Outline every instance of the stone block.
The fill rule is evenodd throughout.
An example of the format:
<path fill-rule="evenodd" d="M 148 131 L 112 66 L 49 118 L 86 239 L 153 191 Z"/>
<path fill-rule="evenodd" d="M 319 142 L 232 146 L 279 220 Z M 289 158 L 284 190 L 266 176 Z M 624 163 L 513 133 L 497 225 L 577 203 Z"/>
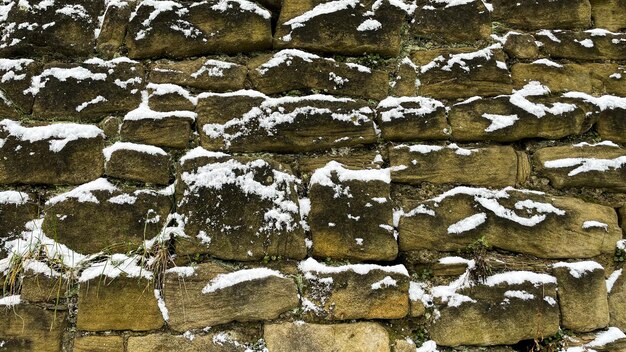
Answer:
<path fill-rule="evenodd" d="M 376 136 L 373 126 L 373 111 L 365 101 L 321 95 L 294 97 L 269 98 L 257 92 L 249 91 L 240 91 L 233 93 L 203 95 L 199 102 L 197 109 L 201 141 L 202 146 L 210 150 L 229 150 L 233 152 L 301 152 L 344 147 L 358 146 L 376 142 Z"/>
<path fill-rule="evenodd" d="M 274 352 L 289 352 L 293 351 L 310 352 L 390 352 L 388 332 L 379 323 L 370 322 L 361 322 L 349 324 L 335 324 L 331 325 L 287 322 L 283 323 L 268 324 L 264 325 L 264 336 L 268 349 Z"/>
<path fill-rule="evenodd" d="M 207 253 L 219 259 L 246 261 L 260 260 L 268 256 L 276 256 L 301 259 L 306 255 L 305 236 L 300 217 L 296 187 L 299 181 L 286 166 L 270 160 L 247 158 L 232 158 L 220 152 L 216 158 L 199 159 L 195 162 L 189 162 L 191 156 L 183 157 L 179 179 L 179 198 L 177 212 L 186 217 L 185 232 L 191 238 L 183 238 L 178 241 L 176 252 L 180 255 L 199 253 Z"/>
<path fill-rule="evenodd" d="M 369 0 L 360 0 L 336 3 L 331 6 L 322 0 L 303 1 L 297 0 L 285 0 L 283 2 L 274 37 L 274 47 L 279 49 L 286 48 L 297 48 L 314 51 L 328 52 L 346 55 L 377 54 L 384 56 L 394 56 L 399 54 L 401 43 L 401 28 L 406 16 L 413 14 L 416 5 L 404 1 L 380 2 Z"/>
<path fill-rule="evenodd" d="M 169 166 L 169 156 L 165 151 L 158 147 L 147 145 L 124 142 L 118 142 L 102 150 L 105 156 L 105 173 L 111 177 L 162 185 L 167 185 L 170 179 Z"/>
<path fill-rule="evenodd" d="M 42 226 L 45 232 L 51 237 L 75 251 L 84 254 L 91 254 L 103 251 L 114 252 L 125 252 L 139 248 L 146 239 L 150 239 L 159 234 L 166 220 L 172 206 L 171 194 L 166 191 L 158 191 L 143 189 L 126 192 L 109 183 L 106 179 L 102 178 L 74 188 L 68 192 L 57 195 L 46 202 L 46 213 Z"/>
<path fill-rule="evenodd" d="M 535 166 L 540 174 L 548 178 L 553 186 L 557 188 L 583 187 L 612 189 L 616 191 L 626 191 L 626 168 L 621 167 L 626 164 L 626 150 L 611 142 L 607 142 L 597 144 L 581 143 L 571 145 L 543 148 L 536 151 L 534 155 Z"/>
<path fill-rule="evenodd" d="M 94 126 L 70 123 L 61 123 L 28 127 L 23 125 L 19 122 L 5 119 L 0 122 L 0 184 L 81 184 L 95 179 L 102 175 L 104 168 L 104 159 L 102 152 L 104 135 L 101 129 Z"/>
<path fill-rule="evenodd" d="M 130 57 L 137 58 L 165 57 L 180 58 L 203 55 L 210 53 L 232 53 L 257 51 L 271 48 L 271 12 L 249 0 L 233 1 L 223 1 L 213 0 L 195 3 L 171 1 L 165 4 L 160 4 L 150 0 L 143 0 L 138 3 L 130 18 L 125 43 Z"/>
<path fill-rule="evenodd" d="M 480 186 L 503 187 L 523 183 L 530 174 L 530 166 L 527 156 L 522 152 L 517 152 L 510 146 L 498 146 L 482 148 L 466 148 L 453 144 L 443 146 L 437 145 L 416 144 L 391 146 L 389 150 L 389 156 L 392 171 L 391 175 L 392 181 L 401 183 L 418 184 L 422 182 L 441 183 L 454 183 Z"/>
<path fill-rule="evenodd" d="M 424 249 L 447 251 L 461 250 L 480 238 L 491 246 L 509 251 L 528 254 L 543 258 L 588 258 L 603 254 L 612 254 L 614 250 L 614 243 L 622 237 L 614 208 L 586 202 L 576 198 L 552 196 L 537 191 L 509 188 L 498 190 L 491 190 L 483 188 L 457 187 L 425 202 L 406 207 L 399 224 L 399 243 L 401 251 Z M 584 225 L 597 222 L 606 223 L 606 227 L 590 227 Z"/>
<path fill-rule="evenodd" d="M 207 327 L 237 321 L 241 322 L 267 320 L 275 319 L 281 314 L 297 307 L 299 303 L 297 287 L 294 280 L 283 276 L 280 272 L 265 268 L 233 270 L 217 263 L 204 263 L 199 265 L 188 275 L 179 275 L 176 271 L 166 274 L 163 292 L 166 306 L 169 313 L 169 325 L 176 331 L 182 332 L 187 330 Z"/>
<path fill-rule="evenodd" d="M 293 90 L 318 90 L 328 94 L 352 96 L 360 98 L 381 100 L 387 96 L 388 86 L 388 73 L 380 70 L 373 70 L 363 65 L 338 62 L 332 59 L 321 57 L 317 55 L 294 49 L 286 49 L 274 54 L 263 55 L 253 59 L 247 64 L 250 68 L 250 79 L 254 88 L 265 94 L 283 93 Z"/>
<path fill-rule="evenodd" d="M 403 265 L 385 266 L 366 264 L 358 264 L 338 266 L 328 266 L 310 258 L 300 263 L 299 267 L 304 276 L 305 282 L 302 291 L 303 307 L 304 311 L 329 320 L 374 319 L 402 319 L 409 313 L 409 280 L 408 273 Z"/>
<path fill-rule="evenodd" d="M 309 195 L 311 206 L 308 218 L 313 240 L 313 255 L 322 258 L 349 259 L 360 261 L 369 260 L 393 260 L 397 255 L 396 233 L 393 224 L 393 208 L 390 196 L 390 169 L 375 169 L 353 170 L 345 168 L 343 165 L 331 160 L 326 166 L 315 171 L 310 179 Z"/>

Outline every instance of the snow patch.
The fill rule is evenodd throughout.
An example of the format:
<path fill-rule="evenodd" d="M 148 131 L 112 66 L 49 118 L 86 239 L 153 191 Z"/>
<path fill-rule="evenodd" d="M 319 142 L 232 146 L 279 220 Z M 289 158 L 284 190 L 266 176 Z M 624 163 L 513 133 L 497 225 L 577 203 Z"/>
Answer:
<path fill-rule="evenodd" d="M 246 269 L 224 274 L 220 274 L 206 285 L 202 290 L 203 294 L 213 293 L 219 290 L 237 285 L 241 283 L 251 281 L 263 279 L 270 277 L 277 277 L 282 278 L 284 277 L 280 272 L 266 268 L 255 268 L 253 269 Z"/>

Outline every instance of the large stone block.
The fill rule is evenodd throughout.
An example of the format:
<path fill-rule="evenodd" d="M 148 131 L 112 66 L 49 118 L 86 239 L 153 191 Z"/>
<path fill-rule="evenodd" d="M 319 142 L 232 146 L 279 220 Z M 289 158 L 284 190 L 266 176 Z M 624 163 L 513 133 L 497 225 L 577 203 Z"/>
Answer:
<path fill-rule="evenodd" d="M 314 95 L 299 97 L 270 98 L 254 91 L 239 91 L 234 93 L 216 94 L 204 94 L 198 102 L 197 112 L 202 146 L 211 150 L 221 149 L 236 152 L 300 152 L 361 145 L 373 143 L 377 140 L 373 125 L 373 112 L 365 101 L 321 95 Z"/>
<path fill-rule="evenodd" d="M 188 146 L 191 135 L 191 124 L 196 120 L 196 113 L 192 111 L 155 111 L 149 108 L 147 93 L 146 91 L 142 104 L 137 109 L 130 111 L 124 118 L 120 130 L 121 140 L 141 144 L 146 144 L 179 149 L 183 149 Z"/>
<path fill-rule="evenodd" d="M 394 56 L 399 54 L 401 43 L 401 30 L 405 17 L 412 14 L 415 9 L 415 5 L 403 0 L 393 1 L 355 0 L 331 3 L 321 0 L 302 1 L 298 0 L 285 0 L 283 2 L 274 37 L 274 48 L 298 48 L 315 51 L 329 52 L 347 55 L 376 54 L 387 56 Z"/>
<path fill-rule="evenodd" d="M 500 190 L 491 190 L 483 188 L 457 187 L 425 202 L 405 207 L 405 214 L 399 221 L 399 242 L 401 251 L 424 249 L 451 251 L 463 249 L 481 237 L 491 246 L 509 251 L 528 254 L 544 258 L 588 258 L 603 254 L 611 254 L 614 250 L 614 243 L 622 237 L 614 208 L 585 202 L 576 198 L 551 196 L 536 191 L 507 188 Z M 606 224 L 601 227 L 587 225 L 597 223 Z"/>
<path fill-rule="evenodd" d="M 84 336 L 82 337 L 77 337 L 74 341 L 73 348 L 73 352 L 115 352 L 124 351 L 124 345 L 123 336 Z"/>
<path fill-rule="evenodd" d="M 169 326 L 176 331 L 183 331 L 217 325 L 235 321 L 243 322 L 275 319 L 281 314 L 297 307 L 299 303 L 297 287 L 293 279 L 284 277 L 280 272 L 266 268 L 246 269 L 235 271 L 224 266 L 213 263 L 204 263 L 199 265 L 188 275 L 179 275 L 176 271 L 166 274 L 163 291 L 166 306 L 169 313 Z"/>
<path fill-rule="evenodd" d="M 411 25 L 410 33 L 415 36 L 426 37 L 439 41 L 450 42 L 463 42 L 488 39 L 491 34 L 491 22 L 490 13 L 483 3 L 480 1 L 461 2 L 457 4 L 452 2 L 431 0 L 427 2 L 427 5 L 419 6 L 415 12 Z"/>
<path fill-rule="evenodd" d="M 610 285 L 607 283 L 607 289 L 609 293 L 608 303 L 609 301 L 610 325 L 617 327 L 622 330 L 626 330 L 626 265 L 622 265 L 620 269 L 613 272 L 609 279 Z"/>
<path fill-rule="evenodd" d="M 271 13 L 254 2 L 247 0 L 232 1 L 212 0 L 194 3 L 173 1 L 162 3 L 149 0 L 142 0 L 130 16 L 125 43 L 130 57 L 137 58 L 164 57 L 162 56 L 177 58 L 195 56 L 211 53 L 232 53 L 262 50 L 271 48 Z"/>
<path fill-rule="evenodd" d="M 49 55 L 60 54 L 70 56 L 88 56 L 93 50 L 95 43 L 94 33 L 99 25 L 98 17 L 104 10 L 103 1 L 78 0 L 52 1 L 48 2 L 8 0 L 3 2 L 2 9 L 2 33 L 0 41 L 0 56 L 5 57 L 34 55 Z"/>
<path fill-rule="evenodd" d="M 563 95 L 568 96 L 581 101 L 595 106 L 595 112 L 599 112 L 597 115 L 597 121 L 596 128 L 600 136 L 604 139 L 620 143 L 626 143 L 626 98 L 617 96 L 607 95 L 596 97 L 586 94 L 578 92 L 570 92 Z"/>
<path fill-rule="evenodd" d="M 594 29 L 585 31 L 555 30 L 543 30 L 535 33 L 535 38 L 541 43 L 540 50 L 545 55 L 556 58 L 563 58 L 575 60 L 624 60 L 626 57 L 626 33 L 614 33 L 601 29 Z"/>
<path fill-rule="evenodd" d="M 223 153 L 213 154 L 216 158 L 204 158 L 194 159 L 191 151 L 187 157 L 183 157 L 180 170 L 177 212 L 186 217 L 185 232 L 191 238 L 181 238 L 177 245 L 177 254 L 207 253 L 218 258 L 232 260 L 260 260 L 267 256 L 277 256 L 300 259 L 306 256 L 305 237 L 300 217 L 296 187 L 299 181 L 288 168 L 278 163 L 261 159 L 231 158 Z"/>
<path fill-rule="evenodd" d="M 99 54 L 107 58 L 113 58 L 122 46 L 124 41 L 130 16 L 135 4 L 135 1 L 121 0 L 105 2 L 106 7 L 102 16 L 99 20 L 101 21 L 100 27 L 95 31 L 96 41 L 96 49 Z"/>
<path fill-rule="evenodd" d="M 105 250 L 111 252 L 123 252 L 136 249 L 142 245 L 144 240 L 152 238 L 159 233 L 166 220 L 172 206 L 172 200 L 167 190 L 163 191 L 141 190 L 125 192 L 110 183 L 105 179 L 101 178 L 77 187 L 68 192 L 55 196 L 46 202 L 46 213 L 42 227 L 46 233 L 71 249 L 84 254 L 92 254 Z"/>
<path fill-rule="evenodd" d="M 373 70 L 363 65 L 338 62 L 332 59 L 321 57 L 317 55 L 294 49 L 286 49 L 277 53 L 264 55 L 255 58 L 248 63 L 250 70 L 250 79 L 254 88 L 266 94 L 281 93 L 299 89 L 318 90 L 331 94 L 352 96 L 361 98 L 381 100 L 387 96 L 388 84 L 388 73 L 380 70 Z"/>
<path fill-rule="evenodd" d="M 193 352 L 200 351 L 223 352 L 239 352 L 252 351 L 253 345 L 246 336 L 242 336 L 238 331 L 224 331 L 204 335 L 186 334 L 182 335 L 154 334 L 143 336 L 131 336 L 128 340 L 128 352 Z"/>
<path fill-rule="evenodd" d="M 613 189 L 617 191 L 626 191 L 626 168 L 621 166 L 626 165 L 626 150 L 611 142 L 606 142 L 597 144 L 581 143 L 573 145 L 543 148 L 536 151 L 534 155 L 535 164 L 538 172 L 542 175 L 550 179 L 552 185 L 557 188 L 580 187 L 603 188 Z"/>
<path fill-rule="evenodd" d="M 585 332 L 605 328 L 609 323 L 609 311 L 604 268 L 598 263 L 591 261 L 586 262 L 564 263 L 558 263 L 553 266 L 553 275 L 557 278 L 558 286 L 559 305 L 561 313 L 561 326 L 574 331 Z"/>
<path fill-rule="evenodd" d="M 118 178 L 149 183 L 164 185 L 168 184 L 170 179 L 169 166 L 169 156 L 165 151 L 158 147 L 147 145 L 122 142 L 118 142 L 102 150 L 106 158 L 105 167 L 105 172 L 108 176 Z"/>
<path fill-rule="evenodd" d="M 50 119 L 68 117 L 90 122 L 97 121 L 109 114 L 129 111 L 136 107 L 141 101 L 140 89 L 143 85 L 144 69 L 138 62 L 122 57 L 107 61 L 97 58 L 87 60 L 81 64 L 54 63 L 45 65 L 43 71 L 31 79 L 31 84 L 27 91 L 34 96 L 33 115 L 37 117 Z"/>
<path fill-rule="evenodd" d="M 331 320 L 372 319 L 400 319 L 406 317 L 409 311 L 409 280 L 408 273 L 403 265 L 389 266 L 383 266 L 367 264 L 359 264 L 339 266 L 327 266 L 310 258 L 300 263 L 299 267 L 304 276 L 305 282 L 302 291 L 303 307 L 304 311 Z"/>
<path fill-rule="evenodd" d="M 286 322 L 288 323 L 265 324 L 264 329 L 264 338 L 269 350 L 275 352 L 289 352 L 293 351 L 310 352 L 390 352 L 389 336 L 384 327 L 377 323 L 369 322 L 363 322 L 348 324 L 334 324 L 330 325 Z"/>
<path fill-rule="evenodd" d="M 378 121 L 383 139 L 393 141 L 429 140 L 446 139 L 450 136 L 450 129 L 446 117 L 446 109 L 443 103 L 437 100 L 425 97 L 388 97 L 378 104 L 377 109 Z"/>
<path fill-rule="evenodd" d="M 351 170 L 332 160 L 325 166 L 315 171 L 310 179 L 309 195 L 311 206 L 308 216 L 313 242 L 313 255 L 322 258 L 365 260 L 393 260 L 397 255 L 396 233 L 393 224 L 393 207 L 390 196 L 390 169 L 373 169 Z"/>
<path fill-rule="evenodd" d="M 563 137 L 582 133 L 590 129 L 597 115 L 592 113 L 594 108 L 577 100 L 566 98 L 557 98 L 548 96 L 550 90 L 538 82 L 534 81 L 510 95 L 486 99 L 480 98 L 473 98 L 452 106 L 448 115 L 448 119 L 451 126 L 453 139 L 461 141 L 477 141 L 488 140 L 502 142 L 510 142 L 528 138 L 558 139 Z"/>
<path fill-rule="evenodd" d="M 2 111 L 4 117 L 9 117 L 14 118 L 18 115 L 17 111 L 27 114 L 31 114 L 34 99 L 32 94 L 28 93 L 31 83 L 32 77 L 36 75 L 40 69 L 40 64 L 32 59 L 6 59 L 0 59 L 0 74 L 2 78 L 0 81 L 0 99 L 3 103 Z"/>
<path fill-rule="evenodd" d="M 418 89 L 419 94 L 440 99 L 452 99 L 476 96 L 491 96 L 511 93 L 512 87 L 512 81 L 506 63 L 505 55 L 502 51 L 500 43 L 478 50 L 472 48 L 450 49 L 438 49 L 422 51 L 414 51 L 411 56 L 413 62 L 419 66 L 420 73 L 418 77 L 421 84 Z"/>
<path fill-rule="evenodd" d="M 493 19 L 517 28 L 530 29 L 542 29 L 546 28 L 551 29 L 557 28 L 562 29 L 567 29 L 588 28 L 591 24 L 591 6 L 588 0 L 560 0 L 545 2 L 539 2 L 531 0 L 524 0 L 515 2 L 504 0 L 494 0 L 492 3 L 493 7 L 493 11 L 492 15 Z"/>
<path fill-rule="evenodd" d="M 522 152 L 517 152 L 510 146 L 498 146 L 482 148 L 464 148 L 452 143 L 446 146 L 418 144 L 416 145 L 406 145 L 390 146 L 389 153 L 392 181 L 404 183 L 417 184 L 422 182 L 441 183 L 456 183 L 483 186 L 499 187 L 510 186 L 524 182 L 530 173 L 530 164 L 526 155 Z"/>
<path fill-rule="evenodd" d="M 434 287 L 434 292 L 442 292 L 448 296 L 440 297 L 448 303 L 440 309 L 440 315 L 430 327 L 429 332 L 432 339 L 439 345 L 449 346 L 470 345 L 484 346 L 514 344 L 520 341 L 555 335 L 559 330 L 559 308 L 556 301 L 556 279 L 550 275 L 528 272 L 506 272 L 485 278 L 484 282 L 473 285 L 467 285 L 467 273 L 450 286 Z"/>
<path fill-rule="evenodd" d="M 19 122 L 5 119 L 0 122 L 0 184 L 20 183 L 25 184 L 79 184 L 90 181 L 102 175 L 104 167 L 104 158 L 102 153 L 104 133 L 95 126 L 70 123 L 62 123 L 29 127 L 22 126 Z"/>
<path fill-rule="evenodd" d="M 2 341 L 2 348 L 7 351 L 30 352 L 58 352 L 62 351 L 62 338 L 63 332 L 67 325 L 67 312 L 59 310 L 56 311 L 43 309 L 36 306 L 22 304 L 9 308 L 0 306 L 0 341 Z"/>
<path fill-rule="evenodd" d="M 246 66 L 241 65 L 231 62 L 212 59 L 200 58 L 199 59 L 178 61 L 162 60 L 156 61 L 152 66 L 149 74 L 150 82 L 161 84 L 172 84 L 211 91 L 220 92 L 243 89 L 244 87 L 248 70 Z"/>
<path fill-rule="evenodd" d="M 5 238 L 19 235 L 24 230 L 24 225 L 28 222 L 39 217 L 39 207 L 36 200 L 33 196 L 23 192 L 8 190 L 6 191 L 0 191 L 0 238 Z"/>
<path fill-rule="evenodd" d="M 611 31 L 617 31 L 626 29 L 626 1 L 622 0 L 590 0 L 591 6 L 591 15 L 595 25 L 598 28 L 604 28 Z"/>
<path fill-rule="evenodd" d="M 584 66 L 576 64 L 561 64 L 545 59 L 541 59 L 529 64 L 523 63 L 514 64 L 511 68 L 513 82 L 516 89 L 522 88 L 531 81 L 538 81 L 550 89 L 551 93 L 555 94 L 568 91 L 576 91 L 592 93 L 594 89 L 590 72 Z"/>
<path fill-rule="evenodd" d="M 78 296 L 77 329 L 88 331 L 127 330 L 138 331 L 144 331 L 158 329 L 165 324 L 155 296 L 152 282 L 143 278 L 119 276 L 111 279 L 102 274 L 88 281 L 81 282 Z M 120 271 L 126 269 L 122 263 L 111 263 L 120 266 Z M 106 273 L 106 267 L 102 267 L 102 272 Z"/>

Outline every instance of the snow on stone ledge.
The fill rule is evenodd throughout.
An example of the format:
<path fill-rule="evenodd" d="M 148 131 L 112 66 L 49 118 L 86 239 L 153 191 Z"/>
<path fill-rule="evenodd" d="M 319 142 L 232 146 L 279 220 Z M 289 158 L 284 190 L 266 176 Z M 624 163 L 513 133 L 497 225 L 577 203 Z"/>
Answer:
<path fill-rule="evenodd" d="M 468 156 L 475 152 L 479 151 L 483 148 L 478 148 L 468 149 L 460 147 L 455 143 L 450 144 L 445 146 L 435 145 L 427 145 L 423 144 L 409 145 L 402 144 L 394 147 L 394 149 L 399 149 L 408 148 L 410 152 L 414 153 L 427 154 L 432 152 L 436 152 L 445 149 L 450 149 L 455 151 L 455 154 L 463 156 Z"/>
<path fill-rule="evenodd" d="M 603 229 L 608 232 L 608 229 L 609 225 L 605 223 L 597 221 L 591 220 L 587 221 L 584 221 L 582 225 L 583 230 L 584 229 L 599 228 Z"/>
<path fill-rule="evenodd" d="M 364 182 L 379 181 L 390 184 L 391 180 L 390 168 L 380 169 L 370 169 L 354 170 L 346 169 L 343 164 L 335 161 L 330 161 L 323 167 L 315 170 L 310 179 L 310 185 L 318 184 L 324 186 L 334 187 L 336 185 L 332 180 L 332 175 L 335 174 L 340 182 L 353 181 L 360 181 Z"/>
<path fill-rule="evenodd" d="M 201 147 L 197 147 L 187 152 L 184 156 L 182 156 L 179 160 L 180 163 L 183 164 L 188 161 L 191 160 L 203 157 L 212 158 L 219 158 L 228 157 L 231 155 L 221 152 L 209 151 Z"/>
<path fill-rule="evenodd" d="M 593 171 L 600 172 L 604 172 L 613 169 L 618 169 L 625 165 L 626 165 L 626 156 L 621 156 L 613 159 L 582 158 L 567 158 L 551 160 L 544 162 L 544 167 L 549 168 L 574 168 L 566 174 L 571 177 L 579 174 Z"/>
<path fill-rule="evenodd" d="M 130 278 L 144 278 L 149 280 L 153 278 L 153 273 L 141 265 L 143 257 L 136 255 L 128 256 L 124 254 L 117 253 L 112 255 L 106 260 L 102 262 L 91 264 L 88 268 L 84 269 L 79 278 L 79 282 L 86 282 L 100 276 L 105 276 L 112 279 L 123 275 Z"/>
<path fill-rule="evenodd" d="M 365 275 L 374 270 L 380 270 L 384 272 L 393 273 L 403 275 L 408 277 L 409 275 L 405 266 L 401 264 L 390 266 L 384 266 L 373 264 L 356 264 L 337 266 L 329 266 L 319 262 L 313 258 L 309 258 L 300 262 L 298 266 L 299 270 L 306 273 L 333 274 L 350 271 L 354 272 L 360 275 Z"/>
<path fill-rule="evenodd" d="M 49 150 L 56 153 L 61 151 L 70 141 L 74 141 L 80 139 L 88 139 L 100 137 L 104 137 L 104 132 L 96 126 L 90 125 L 85 125 L 73 123 L 57 123 L 43 126 L 29 127 L 21 126 L 21 122 L 5 119 L 0 122 L 0 130 L 7 132 L 21 141 L 32 143 L 45 140 L 49 140 Z M 4 144 L 4 140 L 0 138 L 0 147 Z"/>
<path fill-rule="evenodd" d="M 580 278 L 586 274 L 587 272 L 591 272 L 597 270 L 604 270 L 603 266 L 598 263 L 594 261 L 584 261 L 580 262 L 570 263 L 565 262 L 561 262 L 557 263 L 552 266 L 554 268 L 565 268 L 569 269 L 569 274 L 575 278 Z"/>
<path fill-rule="evenodd" d="M 0 306 L 3 306 L 7 308 L 10 307 L 21 304 L 21 296 L 19 295 L 10 295 L 12 296 L 8 296 L 0 298 Z"/>
<path fill-rule="evenodd" d="M 212 280 L 202 289 L 202 293 L 205 294 L 212 293 L 225 288 L 234 286 L 241 283 L 251 281 L 263 279 L 270 277 L 274 277 L 285 278 L 280 272 L 266 268 L 254 268 L 252 269 L 246 269 L 224 274 L 220 274 Z"/>
<path fill-rule="evenodd" d="M 4 204 L 21 205 L 26 204 L 30 199 L 29 195 L 22 192 L 14 191 L 8 190 L 10 191 L 0 191 L 0 205 Z"/>
<path fill-rule="evenodd" d="M 571 98 L 580 99 L 584 101 L 592 104 L 598 107 L 601 111 L 617 109 L 626 109 L 626 97 L 621 97 L 609 95 L 605 95 L 600 97 L 595 97 L 585 93 L 579 92 L 568 92 L 561 95 L 566 98 Z"/>
<path fill-rule="evenodd" d="M 195 121 L 197 114 L 192 111 L 169 111 L 167 112 L 155 111 L 150 108 L 148 104 L 148 92 L 143 90 L 142 95 L 142 101 L 139 107 L 127 113 L 124 117 L 124 121 L 130 121 L 147 120 L 145 119 L 154 120 L 159 120 L 168 118 L 172 117 L 177 118 L 186 118 Z"/>
<path fill-rule="evenodd" d="M 113 153 L 120 150 L 128 150 L 153 155 L 162 155 L 166 156 L 167 154 L 164 150 L 158 147 L 150 145 L 139 144 L 127 142 L 117 142 L 112 145 L 104 149 L 103 153 L 107 162 L 110 160 Z"/>
<path fill-rule="evenodd" d="M 515 285 L 523 284 L 527 282 L 537 286 L 547 284 L 556 284 L 556 278 L 550 275 L 541 273 L 537 273 L 526 271 L 511 271 L 509 272 L 501 273 L 490 276 L 485 279 L 484 284 L 491 287 L 502 284 Z"/>
<path fill-rule="evenodd" d="M 444 104 L 437 100 L 426 97 L 387 97 L 378 104 L 377 109 L 389 109 L 389 110 L 380 112 L 381 120 L 384 122 L 389 122 L 395 119 L 402 119 L 409 115 L 423 116 L 434 112 L 439 108 L 443 108 Z M 409 108 L 402 105 L 406 103 L 409 104 L 417 104 L 419 108 Z"/>
<path fill-rule="evenodd" d="M 65 193 L 56 196 L 50 199 L 45 204 L 49 206 L 62 202 L 70 198 L 77 199 L 80 203 L 84 202 L 99 203 L 98 199 L 91 192 L 100 191 L 105 191 L 111 193 L 118 190 L 116 186 L 112 184 L 105 178 L 100 178 L 77 187 Z"/>

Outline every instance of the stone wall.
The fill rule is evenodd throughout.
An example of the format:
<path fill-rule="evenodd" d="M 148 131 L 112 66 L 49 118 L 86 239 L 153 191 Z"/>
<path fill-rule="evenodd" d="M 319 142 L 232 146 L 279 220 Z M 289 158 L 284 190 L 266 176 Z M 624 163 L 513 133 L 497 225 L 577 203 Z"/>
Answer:
<path fill-rule="evenodd" d="M 0 5 L 0 239 L 0 351 L 279 351 L 626 351 L 626 337 L 626 123 L 626 4 L 625 0 L 347 0 L 136 0 L 1 0 Z"/>

